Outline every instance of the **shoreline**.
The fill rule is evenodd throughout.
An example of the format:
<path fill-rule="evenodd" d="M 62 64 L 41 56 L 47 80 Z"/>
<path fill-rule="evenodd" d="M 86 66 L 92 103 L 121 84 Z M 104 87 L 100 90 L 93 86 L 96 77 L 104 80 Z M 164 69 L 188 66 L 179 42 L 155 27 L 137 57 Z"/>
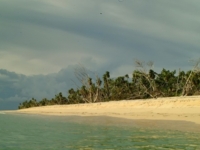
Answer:
<path fill-rule="evenodd" d="M 187 121 L 195 123 L 200 125 L 200 96 L 188 96 L 184 97 L 169 97 L 153 99 L 128 100 L 114 101 L 107 102 L 91 103 L 80 104 L 62 105 L 54 105 L 48 106 L 36 107 L 25 109 L 10 111 L 0 111 L 0 113 L 15 113 L 36 114 L 43 115 L 66 116 L 104 116 L 122 118 L 126 119 L 139 120 L 147 120 L 180 121 Z"/>

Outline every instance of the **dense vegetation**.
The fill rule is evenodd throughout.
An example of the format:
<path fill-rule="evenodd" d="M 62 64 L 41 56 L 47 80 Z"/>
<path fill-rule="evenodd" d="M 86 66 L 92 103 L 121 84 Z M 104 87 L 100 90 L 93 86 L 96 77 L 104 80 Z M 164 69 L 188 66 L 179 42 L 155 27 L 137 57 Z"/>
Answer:
<path fill-rule="evenodd" d="M 76 78 L 81 82 L 81 87 L 77 87 L 77 89 L 73 89 L 73 88 L 68 91 L 68 98 L 65 97 L 60 93 L 50 100 L 45 98 L 38 102 L 33 97 L 30 101 L 25 101 L 19 105 L 19 109 L 40 106 L 51 105 L 60 104 L 58 105 L 67 104 L 88 103 L 123 100 L 144 99 L 150 98 L 165 97 L 177 96 L 198 95 L 200 94 L 200 72 L 198 69 L 198 63 L 194 66 L 193 70 L 187 71 L 172 71 L 164 69 L 159 73 L 155 72 L 152 68 L 152 63 L 147 63 L 136 61 L 136 65 L 137 69 L 132 73 L 132 77 L 130 79 L 129 75 L 122 76 L 115 78 L 110 78 L 110 73 L 107 71 L 100 79 L 97 75 L 94 79 L 90 78 L 84 66 L 75 71 Z"/>

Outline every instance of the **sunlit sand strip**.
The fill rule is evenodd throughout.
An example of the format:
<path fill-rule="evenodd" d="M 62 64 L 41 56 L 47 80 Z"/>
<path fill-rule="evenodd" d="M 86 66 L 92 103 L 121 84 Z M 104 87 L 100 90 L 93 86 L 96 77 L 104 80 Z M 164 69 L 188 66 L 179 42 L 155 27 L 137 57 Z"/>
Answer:
<path fill-rule="evenodd" d="M 32 108 L 13 111 L 11 112 L 24 113 L 34 114 L 53 115 L 59 115 L 64 116 L 68 115 L 89 116 L 108 116 L 125 118 L 130 119 L 141 119 L 164 120 L 177 120 L 190 121 L 195 123 L 200 124 L 200 96 L 190 96 L 186 97 L 177 97 L 163 98 L 144 100 L 127 100 L 117 101 L 105 102 L 85 104 L 65 105 L 57 105 L 40 107 L 36 107 Z"/>

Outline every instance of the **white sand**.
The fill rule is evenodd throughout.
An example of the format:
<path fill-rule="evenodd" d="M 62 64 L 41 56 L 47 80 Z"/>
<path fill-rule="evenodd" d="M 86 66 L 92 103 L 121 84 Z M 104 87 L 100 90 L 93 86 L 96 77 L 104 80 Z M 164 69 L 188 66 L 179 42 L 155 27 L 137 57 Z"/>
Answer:
<path fill-rule="evenodd" d="M 132 119 L 141 119 L 164 120 L 177 120 L 190 121 L 195 123 L 200 124 L 200 96 L 192 96 L 188 97 L 180 97 L 162 98 L 146 100 L 130 100 L 116 101 L 96 103 L 86 104 L 64 105 L 57 105 L 31 108 L 14 111 L 14 112 L 21 113 L 39 114 L 50 115 L 67 115 L 90 116 L 108 116 L 125 118 Z"/>

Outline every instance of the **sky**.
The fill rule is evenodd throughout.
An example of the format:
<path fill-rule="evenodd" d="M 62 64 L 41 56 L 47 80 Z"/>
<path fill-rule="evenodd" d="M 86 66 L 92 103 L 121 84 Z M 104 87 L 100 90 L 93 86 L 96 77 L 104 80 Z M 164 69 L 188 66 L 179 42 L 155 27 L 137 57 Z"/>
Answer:
<path fill-rule="evenodd" d="M 0 5 L 0 110 L 13 109 L 17 109 L 19 103 L 32 98 L 33 97 L 39 100 L 43 98 L 51 98 L 60 92 L 67 97 L 67 91 L 71 88 L 76 88 L 79 81 L 75 77 L 74 72 L 75 68 L 80 65 L 101 76 L 108 70 L 112 78 L 132 73 L 135 68 L 134 64 L 134 60 L 149 61 L 154 61 L 154 70 L 159 71 L 163 68 L 171 70 L 177 70 L 180 68 L 183 70 L 188 70 L 192 68 L 191 60 L 195 60 L 199 58 L 200 46 L 200 15 L 200 2 L 197 0 L 168 0 L 164 1 L 158 0 L 63 0 L 53 0 L 1 0 Z"/>

